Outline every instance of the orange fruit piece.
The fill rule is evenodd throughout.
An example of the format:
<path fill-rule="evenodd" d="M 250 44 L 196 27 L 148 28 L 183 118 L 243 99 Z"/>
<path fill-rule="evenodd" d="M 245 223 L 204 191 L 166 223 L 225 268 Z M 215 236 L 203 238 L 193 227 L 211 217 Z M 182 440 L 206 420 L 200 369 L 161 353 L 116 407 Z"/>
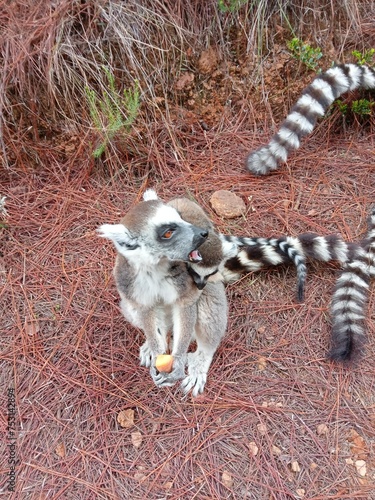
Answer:
<path fill-rule="evenodd" d="M 168 354 L 162 354 L 157 356 L 155 364 L 156 369 L 160 372 L 164 372 L 169 373 L 172 371 L 173 361 L 173 356 Z"/>

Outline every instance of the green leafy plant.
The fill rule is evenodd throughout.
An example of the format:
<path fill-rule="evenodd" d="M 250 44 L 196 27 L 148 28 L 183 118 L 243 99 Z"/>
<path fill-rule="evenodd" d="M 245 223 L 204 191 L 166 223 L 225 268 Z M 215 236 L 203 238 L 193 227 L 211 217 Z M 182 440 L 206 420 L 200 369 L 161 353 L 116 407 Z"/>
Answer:
<path fill-rule="evenodd" d="M 220 12 L 224 13 L 229 12 L 233 13 L 238 11 L 242 6 L 246 4 L 248 0 L 218 0 L 218 8 Z"/>
<path fill-rule="evenodd" d="M 337 99 L 334 103 L 333 105 L 337 107 L 342 115 L 347 115 L 348 111 L 348 104 L 343 102 L 341 99 Z"/>
<path fill-rule="evenodd" d="M 358 64 L 363 65 L 367 64 L 365 65 L 373 64 L 373 60 L 375 53 L 375 48 L 370 48 L 372 49 L 367 49 L 363 52 L 362 52 L 355 50 L 352 51 L 352 55 L 356 58 Z"/>
<path fill-rule="evenodd" d="M 287 46 L 291 53 L 294 58 L 300 61 L 307 66 L 310 70 L 317 71 L 319 68 L 318 61 L 324 55 L 319 47 L 315 48 L 311 47 L 309 44 L 303 43 L 300 39 L 295 37 L 291 40 L 287 42 Z"/>
<path fill-rule="evenodd" d="M 338 108 L 341 114 L 349 119 L 355 115 L 358 117 L 356 118 L 364 119 L 372 115 L 373 109 L 375 102 L 370 101 L 364 98 L 363 99 L 355 100 L 350 104 L 344 103 L 341 99 L 337 99 L 334 103 L 334 106 Z"/>
<path fill-rule="evenodd" d="M 124 90 L 122 95 L 117 91 L 115 83 L 115 78 L 112 72 L 106 66 L 102 67 L 107 79 L 108 87 L 102 90 L 102 95 L 99 97 L 95 91 L 87 86 L 85 88 L 85 92 L 91 118 L 95 127 L 99 133 L 102 139 L 98 147 L 94 150 L 93 155 L 95 158 L 99 158 L 116 135 L 129 132 L 130 128 L 137 116 L 140 104 L 139 98 L 140 92 L 138 81 L 135 79 L 133 88 Z"/>
<path fill-rule="evenodd" d="M 367 99 L 363 98 L 363 99 L 356 100 L 352 102 L 351 108 L 353 112 L 354 113 L 362 117 L 368 116 L 372 114 L 372 109 L 375 104 L 375 103 L 370 101 Z"/>

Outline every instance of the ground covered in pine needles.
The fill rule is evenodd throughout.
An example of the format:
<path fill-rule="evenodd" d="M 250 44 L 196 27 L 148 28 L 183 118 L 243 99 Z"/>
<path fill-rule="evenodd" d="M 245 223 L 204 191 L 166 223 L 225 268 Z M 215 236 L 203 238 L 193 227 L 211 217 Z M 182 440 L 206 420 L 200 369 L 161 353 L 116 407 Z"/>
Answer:
<path fill-rule="evenodd" d="M 207 211 L 221 232 L 251 236 L 295 235 L 309 231 L 325 234 L 338 233 L 355 242 L 365 235 L 368 212 L 375 202 L 375 126 L 371 121 L 346 123 L 336 111 L 320 123 L 315 132 L 280 170 L 265 178 L 254 177 L 244 170 L 245 154 L 267 141 L 274 129 L 264 99 L 248 104 L 237 101 L 236 107 L 220 107 L 220 112 L 202 116 L 195 107 L 171 106 L 166 121 L 136 123 L 131 145 L 139 141 L 140 156 L 115 145 L 96 161 L 92 156 L 92 136 L 87 132 L 28 132 L 6 129 L 8 163 L 0 172 L 1 196 L 7 196 L 1 222 L 0 300 L 1 346 L 0 354 L 1 416 L 0 496 L 27 499 L 114 499 L 189 500 L 230 499 L 279 500 L 301 498 L 312 500 L 375 498 L 375 294 L 371 293 L 367 319 L 368 343 L 362 358 L 353 366 L 343 367 L 326 360 L 330 342 L 329 304 L 338 269 L 333 265 L 309 264 L 305 303 L 297 304 L 295 268 L 282 267 L 251 274 L 227 287 L 229 318 L 227 333 L 213 360 L 204 394 L 194 399 L 176 387 L 156 389 L 146 368 L 139 366 L 138 356 L 143 334 L 125 323 L 118 307 L 119 302 L 112 275 L 115 253 L 110 243 L 97 237 L 96 230 L 101 223 L 116 223 L 127 209 L 139 201 L 146 188 L 155 188 L 162 199 L 189 195 Z M 218 217 L 209 205 L 210 196 L 218 189 L 228 189 L 241 197 L 247 206 L 246 216 L 230 220 Z M 8 493 L 10 436 L 9 423 L 12 387 L 15 392 L 16 468 L 15 493 Z M 287 98 L 282 110 L 275 110 L 275 117 L 284 115 L 289 104 Z M 300 91 L 304 83 L 297 82 L 293 92 Z M 142 133 L 148 146 L 142 150 Z"/>

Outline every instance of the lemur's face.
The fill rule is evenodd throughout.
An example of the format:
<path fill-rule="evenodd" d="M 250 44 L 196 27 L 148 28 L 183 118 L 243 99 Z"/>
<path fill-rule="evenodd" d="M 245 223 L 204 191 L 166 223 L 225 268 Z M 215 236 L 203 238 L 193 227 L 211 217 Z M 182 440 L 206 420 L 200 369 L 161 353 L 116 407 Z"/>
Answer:
<path fill-rule="evenodd" d="M 199 290 L 203 290 L 207 283 L 210 278 L 215 278 L 219 273 L 219 267 L 214 267 L 206 268 L 208 267 L 200 268 L 196 265 L 188 265 L 188 271 L 194 282 L 196 286 Z"/>
<path fill-rule="evenodd" d="M 238 248 L 236 244 L 228 241 L 219 235 L 210 231 L 207 241 L 203 243 L 200 249 L 202 260 L 197 263 L 192 263 L 188 264 L 188 271 L 198 289 L 201 290 L 205 287 L 208 281 L 216 281 L 222 279 L 221 272 L 227 260 L 237 255 L 238 253 Z"/>
<path fill-rule="evenodd" d="M 112 225 L 106 224 L 101 226 L 98 231 L 101 235 L 113 241 L 118 252 L 130 261 L 135 261 L 139 266 L 142 262 L 146 265 L 156 263 L 162 259 L 166 258 L 172 261 L 182 261 L 196 263 L 202 260 L 198 248 L 207 238 L 209 232 L 184 221 L 175 209 L 163 203 L 159 200 L 152 199 L 140 203 L 130 210 L 119 224 Z"/>

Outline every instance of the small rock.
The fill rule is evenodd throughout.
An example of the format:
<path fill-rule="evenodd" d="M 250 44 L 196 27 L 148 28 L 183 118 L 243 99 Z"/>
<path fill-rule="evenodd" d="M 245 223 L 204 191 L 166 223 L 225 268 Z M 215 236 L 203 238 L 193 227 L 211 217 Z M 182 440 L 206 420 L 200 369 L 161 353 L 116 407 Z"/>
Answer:
<path fill-rule="evenodd" d="M 295 460 L 293 461 L 292 461 L 290 465 L 291 465 L 291 469 L 292 471 L 298 473 L 296 472 L 300 472 L 301 469 L 300 468 L 299 463 Z"/>
<path fill-rule="evenodd" d="M 260 358 L 259 356 L 257 363 L 258 361 L 258 370 L 260 371 L 264 371 L 266 369 L 267 365 L 267 360 L 266 358 L 261 356 Z"/>
<path fill-rule="evenodd" d="M 235 194 L 229 191 L 224 190 L 220 190 L 213 193 L 211 197 L 210 202 L 212 207 L 218 215 L 229 218 L 234 218 L 243 215 L 245 212 L 246 208 L 245 204 L 241 198 Z"/>
<path fill-rule="evenodd" d="M 357 473 L 362 477 L 366 476 L 367 472 L 366 463 L 364 460 L 356 460 L 355 462 L 355 466 L 357 470 Z"/>
<path fill-rule="evenodd" d="M 222 474 L 222 481 L 225 487 L 226 486 L 228 488 L 232 488 L 233 484 L 233 480 L 232 477 L 230 473 L 226 471 L 225 470 Z"/>
<path fill-rule="evenodd" d="M 57 446 L 55 450 L 56 454 L 61 458 L 65 458 L 66 454 L 65 444 L 62 442 L 60 442 Z"/>
<path fill-rule="evenodd" d="M 281 455 L 282 454 L 282 450 L 278 447 L 275 445 L 273 445 L 271 450 L 273 455 L 277 456 L 277 457 Z"/>
<path fill-rule="evenodd" d="M 249 445 L 249 451 L 251 456 L 255 457 L 258 453 L 259 449 L 255 442 L 250 442 Z"/>
<path fill-rule="evenodd" d="M 139 448 L 143 440 L 143 436 L 142 435 L 139 431 L 136 431 L 131 433 L 131 439 L 132 443 L 135 448 Z"/>
<path fill-rule="evenodd" d="M 257 424 L 257 428 L 259 433 L 261 434 L 259 435 L 265 436 L 267 433 L 267 426 L 265 424 L 261 423 L 259 424 Z"/>
<path fill-rule="evenodd" d="M 326 424 L 319 424 L 317 427 L 317 433 L 319 436 L 328 434 L 328 428 Z"/>
<path fill-rule="evenodd" d="M 134 424 L 134 410 L 132 409 L 126 409 L 128 410 L 123 410 L 119 412 L 117 416 L 117 420 L 121 427 L 125 428 L 129 428 L 133 426 Z"/>

